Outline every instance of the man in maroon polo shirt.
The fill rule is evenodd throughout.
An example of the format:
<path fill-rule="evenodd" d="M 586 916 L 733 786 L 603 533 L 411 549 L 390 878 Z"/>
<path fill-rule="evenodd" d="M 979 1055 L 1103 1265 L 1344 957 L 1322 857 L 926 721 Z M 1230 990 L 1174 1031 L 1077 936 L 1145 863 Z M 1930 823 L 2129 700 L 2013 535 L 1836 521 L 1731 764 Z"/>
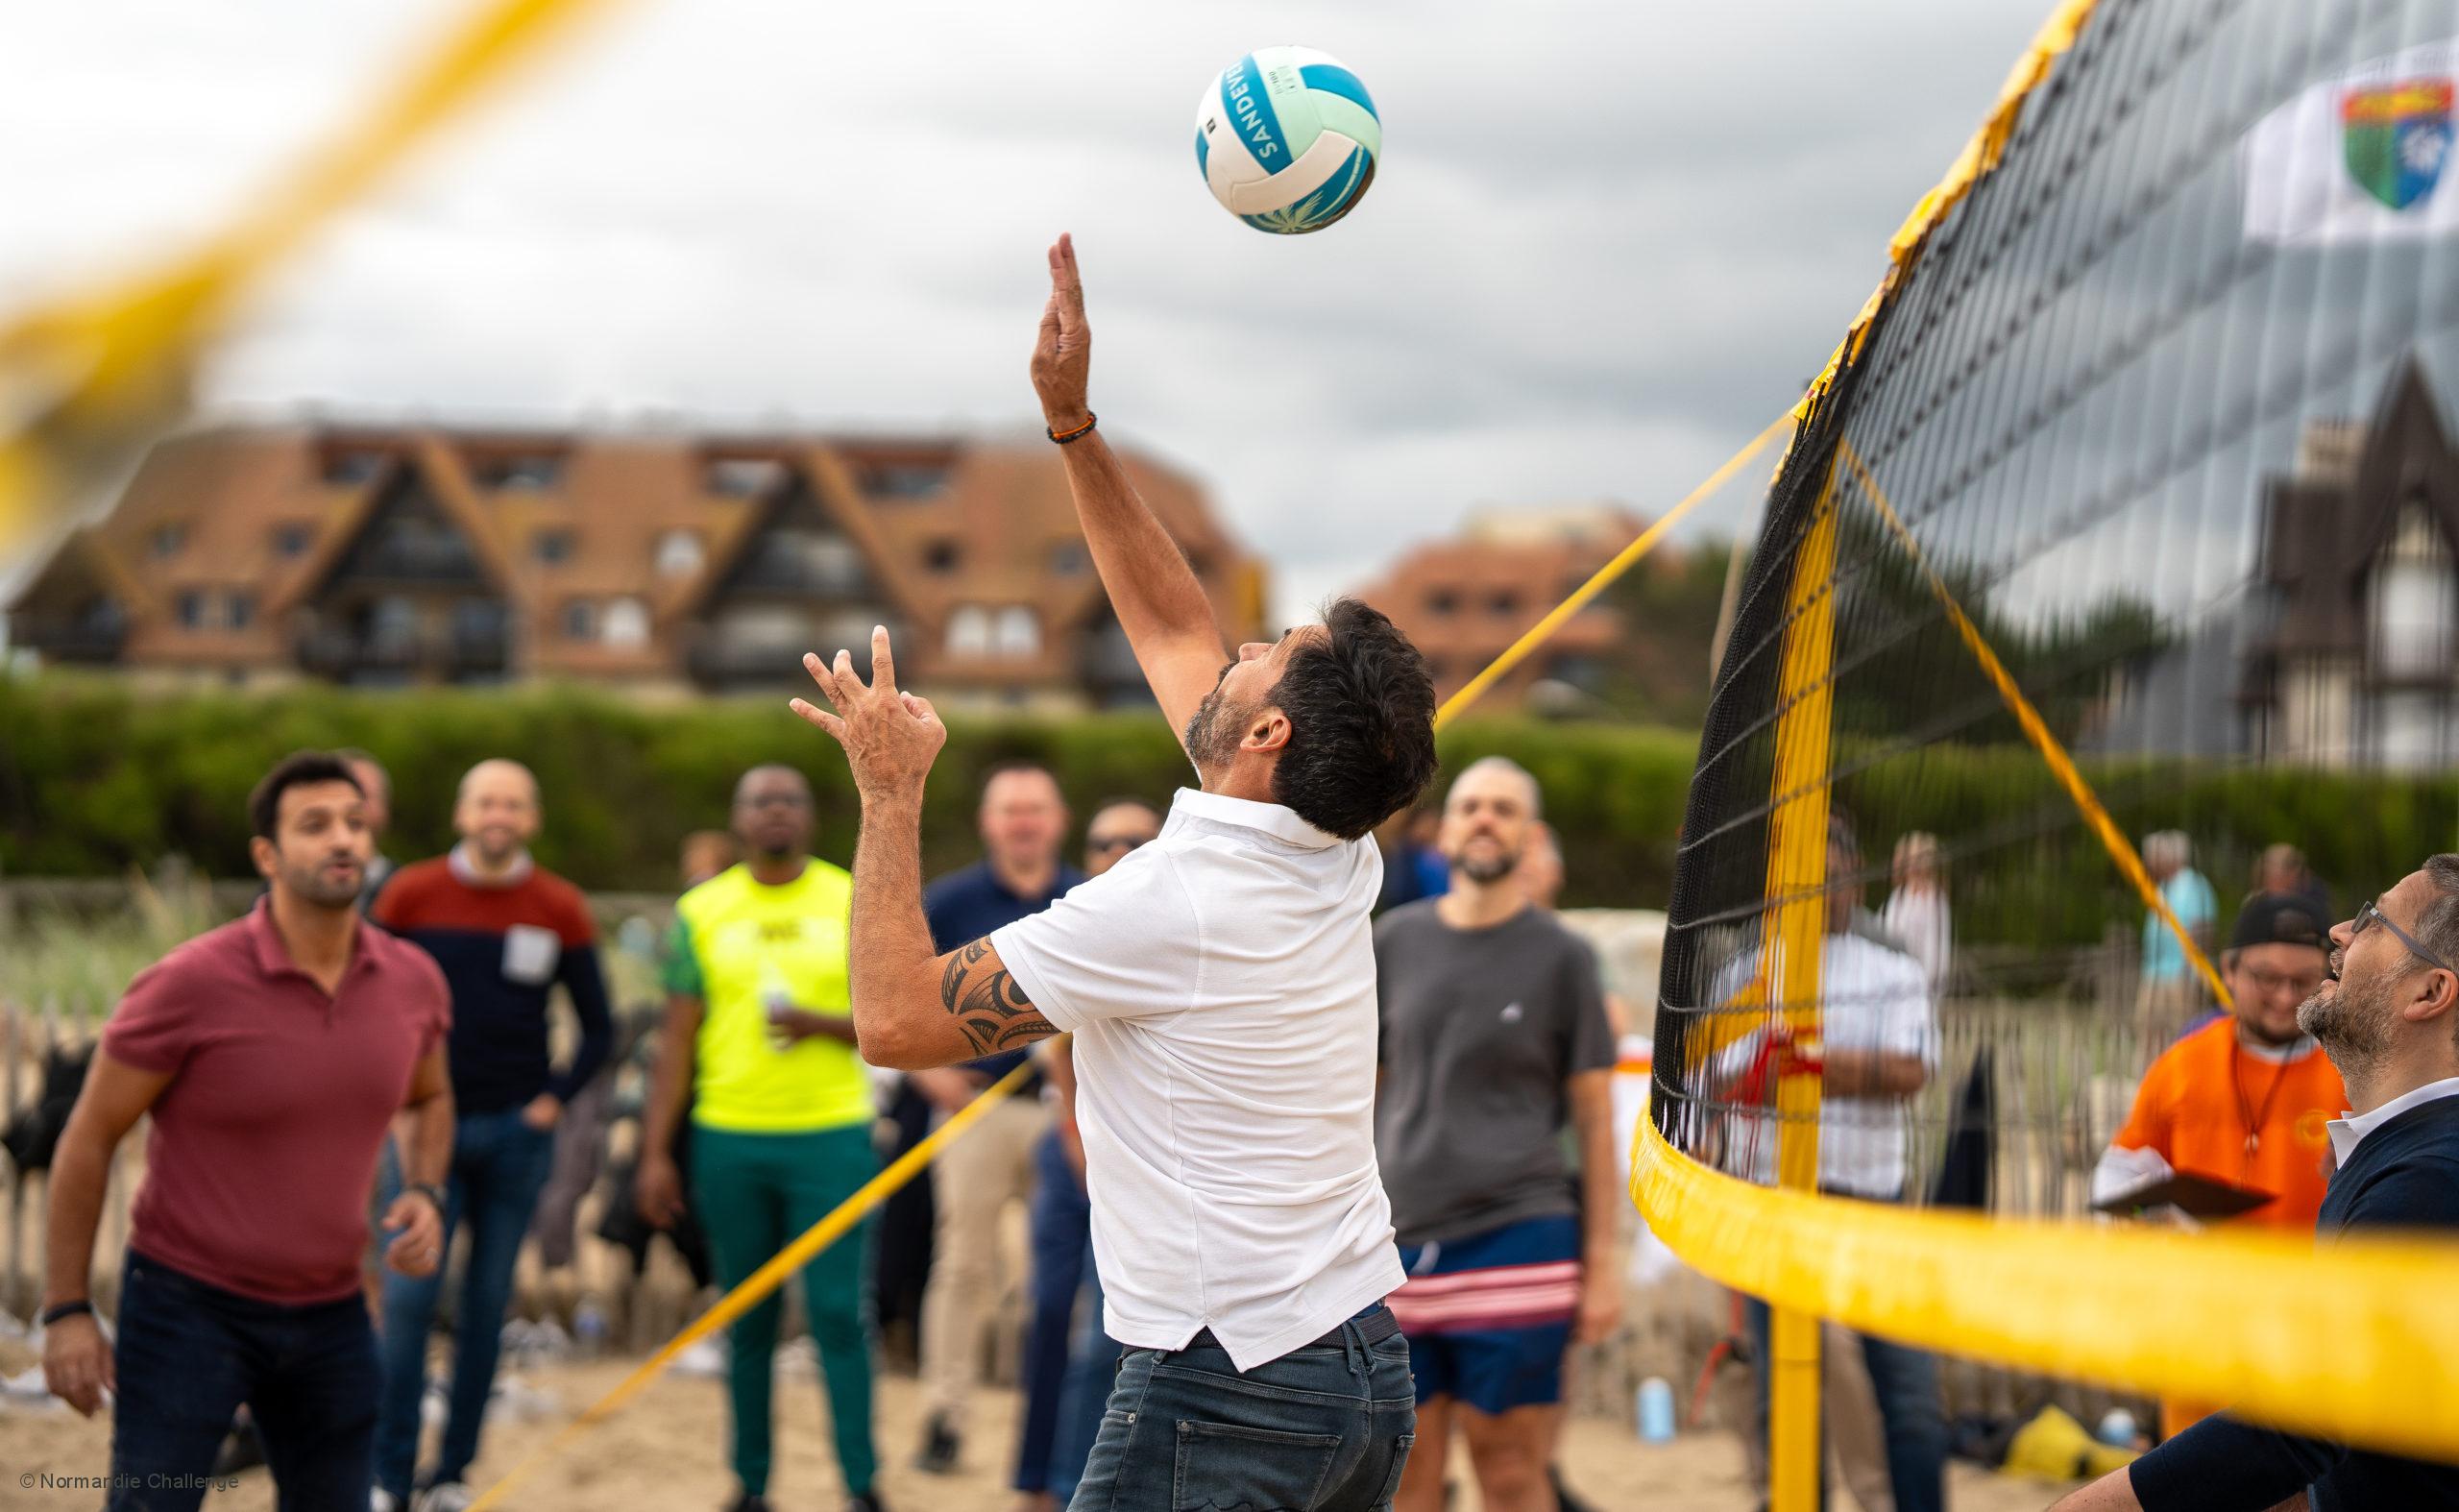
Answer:
<path fill-rule="evenodd" d="M 110 1021 L 55 1158 L 49 1191 L 44 1371 L 49 1389 L 87 1416 L 115 1394 L 110 1509 L 195 1509 L 237 1406 L 251 1407 L 283 1507 L 357 1508 L 367 1505 L 377 1391 L 377 1346 L 359 1287 L 359 1256 L 367 1238 L 365 1197 L 394 1111 L 414 1110 L 409 1186 L 385 1211 L 389 1265 L 406 1274 L 430 1273 L 438 1262 L 441 1195 L 453 1124 L 444 1044 L 450 1008 L 442 973 L 419 948 L 361 922 L 355 905 L 372 844 L 359 786 L 340 759 L 303 752 L 279 763 L 251 796 L 252 858 L 271 890 L 248 916 L 192 939 L 136 977 Z M 116 1349 L 104 1343 L 85 1298 L 110 1155 L 138 1117 L 150 1111 L 153 1124 L 122 1276 Z"/>

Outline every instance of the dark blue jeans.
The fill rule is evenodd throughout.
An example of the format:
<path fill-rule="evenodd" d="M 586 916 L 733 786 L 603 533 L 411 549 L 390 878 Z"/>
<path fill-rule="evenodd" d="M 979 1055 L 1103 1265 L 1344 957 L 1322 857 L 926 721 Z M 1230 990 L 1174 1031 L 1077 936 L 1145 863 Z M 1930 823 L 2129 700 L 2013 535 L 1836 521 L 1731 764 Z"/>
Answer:
<path fill-rule="evenodd" d="M 495 1376 L 516 1259 L 550 1167 L 553 1134 L 527 1128 L 518 1109 L 459 1117 L 444 1218 L 444 1255 L 449 1258 L 453 1234 L 466 1217 L 472 1238 L 454 1327 L 454 1358 L 448 1421 L 432 1480 L 460 1480 L 476 1455 L 484 1413 Z M 432 1275 L 415 1279 L 388 1271 L 384 1275 L 383 1379 L 373 1484 L 405 1500 L 411 1488 L 419 1439 L 427 1341 L 446 1272 L 442 1263 Z"/>
<path fill-rule="evenodd" d="M 378 1376 L 376 1344 L 363 1300 L 356 1294 L 333 1303 L 293 1307 L 256 1301 L 223 1291 L 131 1251 L 126 1257 L 114 1352 L 116 1381 L 110 1470 L 116 1483 L 105 1505 L 112 1512 L 183 1512 L 199 1507 L 219 1449 L 240 1404 L 250 1406 L 284 1512 L 365 1505 Z"/>
<path fill-rule="evenodd" d="M 1070 1504 L 1074 1512 L 1143 1512 L 1156 1508 L 1271 1508 L 1285 1512 L 1376 1512 L 1389 1506 L 1414 1441 L 1415 1399 L 1405 1340 L 1396 1332 L 1368 1345 L 1361 1324 L 1389 1318 L 1379 1305 L 1327 1337 L 1241 1375 L 1207 1332 L 1181 1351 L 1127 1350 L 1083 1476 Z"/>
<path fill-rule="evenodd" d="M 1889 1478 L 1898 1512 L 1943 1512 L 1945 1501 L 1943 1487 L 1948 1441 L 1934 1354 L 1870 1335 L 1857 1333 L 1882 1417 Z M 1766 1427 L 1771 1316 L 1765 1302 L 1746 1299 L 1746 1320 L 1759 1368 L 1760 1432 L 1764 1439 Z M 1821 1451 L 1821 1505 L 1825 1506 L 1824 1480 L 1825 1452 Z"/>
<path fill-rule="evenodd" d="M 1047 1488 L 1062 1506 L 1070 1501 L 1083 1474 L 1105 1412 L 1108 1398 L 1123 1349 L 1104 1329 L 1104 1299 L 1097 1267 L 1088 1249 L 1083 1267 L 1085 1305 L 1068 1361 L 1050 1460 Z"/>
<path fill-rule="evenodd" d="M 1036 1183 L 1029 1212 L 1031 1313 L 1021 1372 L 1024 1404 L 1012 1487 L 1020 1492 L 1050 1489 L 1052 1464 L 1069 1371 L 1073 1324 L 1089 1247 L 1089 1201 L 1067 1159 L 1058 1134 L 1053 1131 L 1038 1140 L 1035 1152 Z"/>

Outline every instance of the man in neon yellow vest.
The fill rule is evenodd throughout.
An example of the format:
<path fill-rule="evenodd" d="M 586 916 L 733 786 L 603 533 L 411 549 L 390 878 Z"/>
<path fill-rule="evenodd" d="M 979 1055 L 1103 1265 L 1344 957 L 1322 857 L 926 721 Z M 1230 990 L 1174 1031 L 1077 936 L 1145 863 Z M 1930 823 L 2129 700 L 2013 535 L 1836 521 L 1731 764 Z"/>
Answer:
<path fill-rule="evenodd" d="M 671 1150 L 689 1090 L 697 1090 L 692 1109 L 692 1193 L 723 1285 L 733 1288 L 876 1174 L 871 1083 L 854 1049 L 847 993 L 848 874 L 807 854 L 815 823 L 810 788 L 798 770 L 772 765 L 748 770 L 736 787 L 731 822 L 748 859 L 687 892 L 679 902 L 668 978 L 669 1005 L 638 1176 L 638 1203 L 647 1219 L 664 1227 L 681 1212 L 681 1180 Z M 878 1512 L 871 1414 L 871 1340 L 864 1307 L 867 1223 L 815 1257 L 801 1277 L 830 1408 L 836 1450 L 853 1512 Z M 764 1512 L 771 1459 L 771 1380 L 782 1299 L 771 1296 L 731 1328 L 732 1464 L 742 1487 L 735 1512 Z"/>

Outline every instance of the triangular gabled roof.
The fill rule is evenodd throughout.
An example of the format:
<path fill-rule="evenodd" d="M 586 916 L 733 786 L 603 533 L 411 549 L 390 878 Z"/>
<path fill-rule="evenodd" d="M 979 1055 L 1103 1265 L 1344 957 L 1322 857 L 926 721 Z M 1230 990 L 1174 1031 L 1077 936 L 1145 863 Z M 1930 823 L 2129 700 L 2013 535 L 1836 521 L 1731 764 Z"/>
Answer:
<path fill-rule="evenodd" d="M 826 521 L 849 538 L 888 601 L 904 607 L 918 604 L 912 580 L 884 541 L 868 512 L 860 505 L 858 490 L 841 460 L 829 449 L 816 444 L 781 448 L 774 454 L 785 470 L 783 477 L 714 542 L 699 578 L 670 602 L 661 618 L 670 622 L 702 616 L 720 585 L 728 579 L 753 542 L 771 526 L 779 511 L 795 496 L 797 482 Z"/>
<path fill-rule="evenodd" d="M 270 610 L 280 616 L 324 592 L 335 573 L 392 501 L 404 490 L 424 484 L 426 494 L 469 544 L 480 575 L 499 596 L 514 597 L 514 584 L 504 549 L 478 504 L 466 475 L 450 449 L 429 434 L 414 438 L 411 457 L 387 459 L 378 474 L 349 499 L 339 526 L 325 533 L 297 572 L 290 575 Z"/>

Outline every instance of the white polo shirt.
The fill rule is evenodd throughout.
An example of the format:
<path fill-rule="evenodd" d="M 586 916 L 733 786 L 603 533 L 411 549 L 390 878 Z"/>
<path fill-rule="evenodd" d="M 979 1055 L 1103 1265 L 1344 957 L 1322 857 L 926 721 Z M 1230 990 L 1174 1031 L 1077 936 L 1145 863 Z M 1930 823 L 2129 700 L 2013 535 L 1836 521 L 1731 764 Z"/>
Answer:
<path fill-rule="evenodd" d="M 1179 1349 L 1207 1327 L 1241 1371 L 1251 1370 L 1322 1335 L 1403 1282 L 1373 1140 L 1377 1001 L 1370 916 L 1381 881 L 1381 859 L 1371 839 L 1342 842 L 1281 806 L 1181 790 L 1161 835 L 1040 914 L 994 931 L 989 939 L 1026 995 L 1058 1028 L 1072 1032 L 1095 1252 L 1105 1293 L 1105 1331 L 1131 1348 Z"/>
<path fill-rule="evenodd" d="M 1920 964 L 1907 954 L 1847 933 L 1824 937 L 1820 972 L 1820 1034 L 1826 1053 L 1842 1050 L 1919 1057 L 1935 1075 L 1938 1061 L 1938 1028 L 1928 984 Z M 1818 1169 L 1822 1188 L 1890 1202 L 1902 1194 L 1907 1183 L 1908 1105 L 1896 1098 L 1829 1095 L 1820 1102 Z M 1775 1183 L 1780 1126 L 1771 1110 L 1738 1110 L 1729 1116 L 1723 1169 L 1765 1185 Z M 1756 1031 L 1729 1048 L 1716 1066 L 1719 1081 L 1735 1078 L 1758 1057 L 1766 1036 Z M 1720 1000 L 1733 996 L 1757 968 L 1755 952 L 1735 963 L 1722 979 Z"/>

